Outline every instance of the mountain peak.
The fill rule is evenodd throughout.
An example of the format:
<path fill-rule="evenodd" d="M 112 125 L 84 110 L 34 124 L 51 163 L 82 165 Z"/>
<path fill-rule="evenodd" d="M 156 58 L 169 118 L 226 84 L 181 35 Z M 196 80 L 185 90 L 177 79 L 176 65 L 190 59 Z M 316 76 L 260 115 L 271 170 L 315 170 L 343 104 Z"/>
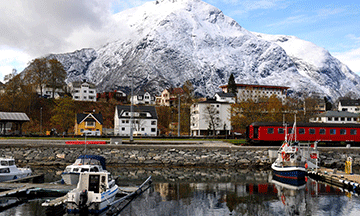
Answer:
<path fill-rule="evenodd" d="M 360 95 L 360 78 L 338 60 L 330 55 L 328 51 L 311 43 L 292 36 L 274 35 L 268 35 L 250 32 L 243 28 L 233 19 L 224 15 L 219 9 L 199 0 L 159 0 L 115 14 L 116 21 L 128 27 L 128 35 L 107 44 L 91 52 L 81 60 L 76 55 L 62 54 L 58 55 L 58 60 L 67 65 L 69 80 L 73 80 L 81 76 L 97 84 L 98 90 L 102 91 L 116 89 L 129 93 L 132 76 L 136 88 L 150 91 L 158 94 L 165 88 L 182 86 L 188 79 L 193 83 L 196 95 L 211 96 L 219 90 L 219 86 L 227 84 L 230 74 L 234 74 L 237 83 L 275 85 L 289 86 L 294 93 L 315 92 L 335 98 L 345 95 L 350 90 Z"/>

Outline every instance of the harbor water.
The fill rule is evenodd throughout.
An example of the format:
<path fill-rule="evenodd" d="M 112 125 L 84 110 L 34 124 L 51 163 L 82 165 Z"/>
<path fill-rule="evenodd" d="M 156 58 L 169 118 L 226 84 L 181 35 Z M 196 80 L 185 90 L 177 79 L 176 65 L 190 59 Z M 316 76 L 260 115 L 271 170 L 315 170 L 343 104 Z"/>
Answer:
<path fill-rule="evenodd" d="M 207 215 L 211 216 L 234 215 L 360 215 L 360 199 L 357 195 L 332 186 L 317 182 L 309 178 L 296 184 L 289 184 L 281 179 L 274 178 L 271 170 L 247 170 L 204 168 L 139 168 L 107 167 L 116 179 L 119 186 L 123 187 L 140 185 L 149 175 L 153 178 L 152 187 L 139 196 L 118 212 L 119 215 L 142 216 L 194 215 L 199 216 Z M 48 199 L 52 199 L 56 197 L 39 197 L 27 201 L 19 205 L 0 212 L 0 216 L 26 216 L 34 216 L 51 215 L 40 204 Z M 44 173 L 46 182 L 58 181 L 63 167 L 39 167 L 32 169 L 37 173 Z M 0 205 L 18 198 L 0 199 Z M 67 215 L 63 212 L 57 211 L 56 215 Z"/>

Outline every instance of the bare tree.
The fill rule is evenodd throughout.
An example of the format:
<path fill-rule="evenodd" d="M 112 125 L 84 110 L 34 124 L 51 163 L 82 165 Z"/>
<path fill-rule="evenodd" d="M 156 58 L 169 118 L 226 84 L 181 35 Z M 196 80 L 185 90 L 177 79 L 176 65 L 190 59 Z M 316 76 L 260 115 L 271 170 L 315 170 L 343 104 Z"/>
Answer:
<path fill-rule="evenodd" d="M 214 105 L 209 104 L 209 105 L 206 106 L 204 112 L 205 118 L 205 120 L 208 124 L 208 128 L 210 132 L 211 130 L 214 137 L 217 128 L 221 127 L 221 120 L 219 114 L 219 112 Z"/>

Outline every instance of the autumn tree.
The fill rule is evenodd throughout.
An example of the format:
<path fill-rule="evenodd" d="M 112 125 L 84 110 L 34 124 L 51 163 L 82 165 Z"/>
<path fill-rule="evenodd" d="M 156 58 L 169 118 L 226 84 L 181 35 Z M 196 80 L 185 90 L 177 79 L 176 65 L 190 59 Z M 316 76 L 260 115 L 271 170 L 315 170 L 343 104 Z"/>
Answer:
<path fill-rule="evenodd" d="M 54 98 L 55 90 L 63 88 L 65 85 L 65 81 L 67 74 L 62 64 L 56 59 L 51 59 L 48 61 L 49 65 L 49 72 L 48 77 L 47 84 L 52 90 L 52 98 Z"/>
<path fill-rule="evenodd" d="M 48 80 L 48 76 L 49 72 L 46 58 L 37 58 L 32 61 L 29 66 L 29 70 L 26 73 L 25 79 L 34 84 L 40 91 L 40 95 L 43 95 L 43 87 L 47 84 Z"/>
<path fill-rule="evenodd" d="M 190 80 L 187 80 L 182 87 L 182 88 L 184 92 L 182 96 L 182 102 L 186 104 L 192 104 L 193 102 L 194 95 L 193 91 L 194 93 L 194 88 Z"/>
<path fill-rule="evenodd" d="M 2 104 L 8 106 L 4 109 L 11 111 L 18 111 L 22 110 L 20 108 L 23 102 L 22 98 L 22 94 L 21 90 L 22 80 L 19 74 L 18 75 L 16 69 L 13 69 L 12 73 L 7 75 L 5 75 L 4 80 L 6 82 L 6 86 L 2 95 Z"/>
<path fill-rule="evenodd" d="M 55 106 L 53 109 L 53 114 L 51 118 L 51 121 L 52 125 L 61 127 L 59 129 L 66 132 L 67 133 L 70 128 L 75 125 L 75 115 L 76 113 L 75 108 L 75 104 L 72 98 L 66 96 L 66 97 L 55 100 Z"/>

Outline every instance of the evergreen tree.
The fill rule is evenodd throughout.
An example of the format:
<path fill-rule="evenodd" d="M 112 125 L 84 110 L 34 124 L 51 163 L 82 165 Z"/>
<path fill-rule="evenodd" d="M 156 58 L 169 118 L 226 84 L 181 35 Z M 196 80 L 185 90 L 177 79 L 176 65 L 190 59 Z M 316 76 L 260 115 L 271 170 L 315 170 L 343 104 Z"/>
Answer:
<path fill-rule="evenodd" d="M 231 74 L 228 81 L 228 91 L 229 93 L 233 93 L 236 94 L 237 92 L 237 88 L 234 76 L 235 75 Z"/>

